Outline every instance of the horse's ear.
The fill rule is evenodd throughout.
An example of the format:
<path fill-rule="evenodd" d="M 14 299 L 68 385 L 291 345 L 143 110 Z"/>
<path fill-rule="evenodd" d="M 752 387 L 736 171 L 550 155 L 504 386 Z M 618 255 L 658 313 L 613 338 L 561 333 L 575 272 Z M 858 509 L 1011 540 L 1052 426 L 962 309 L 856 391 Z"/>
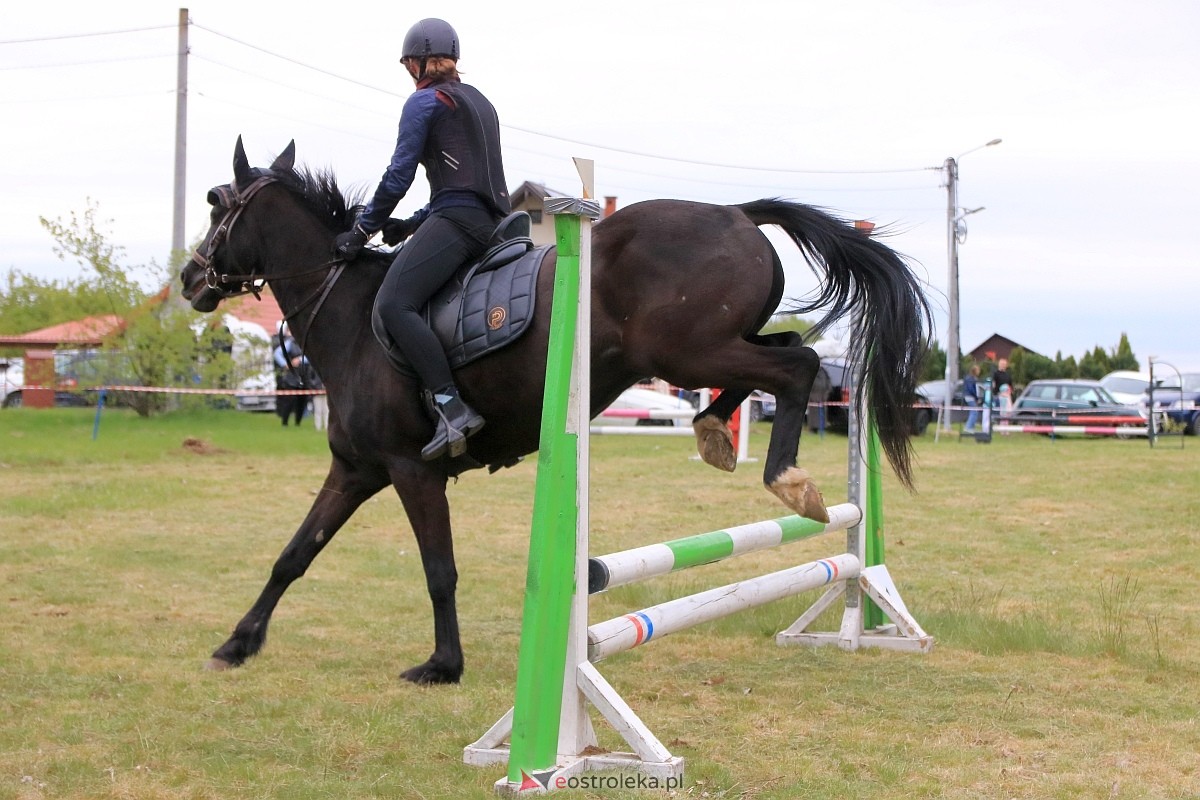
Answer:
<path fill-rule="evenodd" d="M 239 135 L 235 147 L 233 163 L 235 181 L 243 186 L 248 185 L 253 181 L 253 175 L 243 145 L 241 136 Z"/>
<path fill-rule="evenodd" d="M 292 171 L 295 161 L 295 144 L 294 139 L 289 142 L 287 147 L 280 153 L 271 166 L 272 171 Z"/>

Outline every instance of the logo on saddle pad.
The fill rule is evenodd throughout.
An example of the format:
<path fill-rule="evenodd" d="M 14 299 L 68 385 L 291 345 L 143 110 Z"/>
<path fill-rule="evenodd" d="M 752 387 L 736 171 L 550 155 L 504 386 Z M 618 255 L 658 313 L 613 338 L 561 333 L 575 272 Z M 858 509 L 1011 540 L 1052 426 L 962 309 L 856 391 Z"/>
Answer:
<path fill-rule="evenodd" d="M 527 238 L 507 242 L 490 250 L 479 262 L 463 266 L 451 281 L 436 293 L 423 310 L 423 316 L 443 345 L 451 367 L 456 369 L 517 340 L 527 330 L 535 309 L 537 278 L 549 245 L 533 247 Z M 378 296 L 372 314 L 372 331 L 387 352 L 393 366 L 405 374 L 414 375 L 411 367 L 388 335 L 379 315 Z"/>

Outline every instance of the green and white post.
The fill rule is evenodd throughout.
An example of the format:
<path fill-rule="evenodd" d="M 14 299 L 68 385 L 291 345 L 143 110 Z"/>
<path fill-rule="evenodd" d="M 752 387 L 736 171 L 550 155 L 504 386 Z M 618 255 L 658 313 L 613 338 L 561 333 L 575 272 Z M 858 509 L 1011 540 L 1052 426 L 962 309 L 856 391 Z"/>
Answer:
<path fill-rule="evenodd" d="M 587 659 L 588 494 L 590 405 L 591 221 L 599 216 L 600 207 L 593 199 L 593 162 L 575 159 L 583 185 L 583 198 L 546 198 L 545 212 L 555 215 L 557 255 L 540 444 L 516 690 L 515 706 L 482 737 L 464 750 L 464 762 L 477 766 L 508 763 L 508 774 L 495 785 L 504 795 L 563 788 L 570 776 L 597 769 L 630 769 L 678 778 L 682 773 L 682 760 L 670 755 Z M 598 743 L 586 709 L 590 701 L 634 747 L 635 754 L 590 755 Z M 657 765 L 647 769 L 639 766 L 646 759 Z"/>

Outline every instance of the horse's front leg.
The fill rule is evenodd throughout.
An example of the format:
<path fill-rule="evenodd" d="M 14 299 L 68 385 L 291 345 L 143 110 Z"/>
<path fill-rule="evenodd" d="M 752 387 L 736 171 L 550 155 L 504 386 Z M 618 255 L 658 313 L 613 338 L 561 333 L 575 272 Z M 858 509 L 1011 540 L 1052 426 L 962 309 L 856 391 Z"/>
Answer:
<path fill-rule="evenodd" d="M 460 680 L 464 666 L 455 599 L 457 580 L 446 486 L 447 478 L 436 466 L 413 460 L 405 460 L 392 469 L 393 483 L 402 502 L 418 543 L 433 609 L 435 641 L 434 651 L 427 661 L 402 672 L 400 677 L 418 684 L 456 683 Z"/>
<path fill-rule="evenodd" d="M 212 654 L 206 668 L 220 670 L 239 666 L 259 652 L 264 645 L 270 618 L 278 602 L 290 584 L 303 575 L 314 559 L 359 506 L 386 485 L 386 478 L 360 475 L 336 458 L 322 489 L 303 522 L 274 564 L 269 581 L 252 607 L 236 626 L 231 637 Z"/>

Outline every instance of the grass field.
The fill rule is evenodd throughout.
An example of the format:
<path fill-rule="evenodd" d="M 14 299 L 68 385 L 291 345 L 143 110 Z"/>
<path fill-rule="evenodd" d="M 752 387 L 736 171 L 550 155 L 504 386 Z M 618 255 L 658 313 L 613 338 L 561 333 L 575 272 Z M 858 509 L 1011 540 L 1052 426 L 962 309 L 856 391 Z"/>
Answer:
<path fill-rule="evenodd" d="M 433 643 L 430 609 L 411 532 L 392 493 L 369 501 L 279 606 L 265 652 L 239 671 L 209 674 L 200 667 L 251 603 L 323 479 L 329 461 L 321 433 L 279 426 L 276 417 L 212 411 L 140 419 L 120 410 L 107 410 L 93 441 L 93 411 L 9 409 L 0 416 L 0 798 L 489 798 L 502 770 L 464 767 L 461 752 L 512 704 L 535 459 L 496 474 L 470 473 L 449 488 L 456 523 L 466 675 L 460 686 L 421 688 L 397 680 L 398 672 L 425 659 Z M 603 662 L 600 670 L 659 737 L 688 762 L 681 798 L 1200 798 L 1200 440 L 1169 439 L 1152 451 L 1146 442 L 1009 436 L 985 446 L 928 436 L 917 441 L 919 493 L 910 496 L 886 478 L 887 563 L 911 611 L 938 643 L 930 655 L 776 648 L 772 638 L 815 598 L 816 592 L 697 628 Z M 689 439 L 598 436 L 593 442 L 592 549 L 603 552 L 785 514 L 760 484 L 759 464 L 745 464 L 731 477 L 691 460 Z M 836 534 L 616 590 L 593 600 L 592 620 L 840 551 L 845 540 Z M 846 439 L 805 437 L 800 454 L 832 503 L 845 499 Z M 756 427 L 751 454 L 762 457 L 768 427 Z M 617 747 L 620 741 L 597 720 L 603 745 Z M 593 790 L 587 797 L 646 796 Z"/>

